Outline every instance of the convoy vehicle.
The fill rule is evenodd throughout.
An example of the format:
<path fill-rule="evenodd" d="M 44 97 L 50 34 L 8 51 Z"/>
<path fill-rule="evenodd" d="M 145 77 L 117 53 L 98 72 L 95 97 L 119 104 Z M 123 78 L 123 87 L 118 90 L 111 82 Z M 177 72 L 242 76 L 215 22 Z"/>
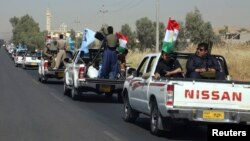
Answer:
<path fill-rule="evenodd" d="M 55 78 L 59 80 L 63 79 L 64 77 L 64 70 L 65 68 L 64 63 L 61 62 L 61 63 L 58 69 L 54 70 L 53 68 L 55 64 L 56 54 L 57 54 L 57 50 L 51 50 L 50 53 L 54 56 L 51 58 L 46 58 L 43 53 L 43 55 L 39 64 L 38 65 L 38 72 L 39 76 L 38 80 L 43 83 L 46 83 L 49 78 Z M 72 53 L 70 51 L 66 51 L 66 57 L 70 58 L 72 57 Z"/>
<path fill-rule="evenodd" d="M 13 55 L 14 59 L 14 63 L 17 68 L 19 66 L 22 65 L 23 61 L 22 58 L 23 60 L 23 55 L 27 52 L 25 51 L 21 50 L 23 51 L 17 51 L 19 52 L 15 51 Z"/>
<path fill-rule="evenodd" d="M 250 82 L 235 81 L 230 79 L 220 80 L 215 80 L 214 76 L 211 75 L 203 79 L 193 79 L 184 77 L 182 78 L 167 78 L 155 79 L 153 75 L 160 57 L 160 53 L 156 54 L 149 54 L 144 57 L 138 67 L 133 73 L 133 75 L 128 77 L 125 81 L 122 95 L 124 103 L 123 114 L 124 121 L 133 122 L 138 118 L 140 113 L 150 116 L 150 121 L 151 133 L 157 135 L 161 134 L 165 130 L 170 130 L 176 121 L 189 122 L 203 123 L 207 124 L 212 123 L 232 123 L 236 124 L 243 123 L 249 124 L 250 120 Z M 185 72 L 185 66 L 187 59 L 191 54 L 187 53 L 174 53 L 172 56 L 179 60 Z M 212 55 L 216 57 L 220 65 L 220 71 L 225 73 L 228 77 L 229 75 L 225 58 L 222 56 Z"/>
<path fill-rule="evenodd" d="M 81 95 L 87 92 L 94 92 L 97 94 L 104 94 L 108 97 L 111 98 L 113 94 L 117 94 L 117 98 L 119 102 L 120 101 L 122 100 L 121 94 L 123 87 L 124 82 L 124 78 L 122 76 L 118 79 L 107 79 L 99 78 L 98 75 L 98 70 L 100 70 L 101 58 L 102 54 L 102 50 L 98 49 L 89 49 L 89 55 L 85 57 L 84 53 L 79 50 L 77 51 L 72 59 L 70 58 L 66 58 L 65 60 L 68 64 L 65 70 L 64 89 L 64 94 L 67 95 L 71 95 L 71 96 L 73 100 L 77 100 Z"/>
<path fill-rule="evenodd" d="M 26 52 L 23 56 L 22 63 L 22 68 L 25 69 L 28 67 L 33 68 L 37 68 L 39 63 L 41 62 L 41 53 L 37 52 L 31 52 L 30 51 Z"/>

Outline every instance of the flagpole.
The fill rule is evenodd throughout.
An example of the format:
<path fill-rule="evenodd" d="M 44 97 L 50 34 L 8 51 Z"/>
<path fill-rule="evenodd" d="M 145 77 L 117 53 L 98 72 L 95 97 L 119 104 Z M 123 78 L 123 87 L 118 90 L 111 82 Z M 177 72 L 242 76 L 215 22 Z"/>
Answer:
<path fill-rule="evenodd" d="M 156 53 L 159 52 L 159 0 L 156 0 Z"/>

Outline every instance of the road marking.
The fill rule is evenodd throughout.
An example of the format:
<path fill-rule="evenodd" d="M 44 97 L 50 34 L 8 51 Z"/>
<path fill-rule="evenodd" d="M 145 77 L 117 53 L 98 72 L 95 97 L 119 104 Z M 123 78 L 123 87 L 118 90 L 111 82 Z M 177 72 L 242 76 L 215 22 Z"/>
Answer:
<path fill-rule="evenodd" d="M 35 84 L 39 85 L 39 84 L 36 80 L 32 79 L 32 80 Z"/>
<path fill-rule="evenodd" d="M 111 133 L 107 131 L 103 131 L 104 133 L 105 134 L 111 138 L 116 141 L 122 141 L 120 139 Z"/>
<path fill-rule="evenodd" d="M 52 93 L 48 93 L 51 95 L 61 102 L 64 103 L 66 102 L 55 94 L 51 92 Z"/>

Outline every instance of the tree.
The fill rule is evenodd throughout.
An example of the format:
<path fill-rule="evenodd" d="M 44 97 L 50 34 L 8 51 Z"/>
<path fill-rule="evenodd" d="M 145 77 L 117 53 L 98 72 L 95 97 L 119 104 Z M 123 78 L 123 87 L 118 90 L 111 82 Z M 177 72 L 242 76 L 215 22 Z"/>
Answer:
<path fill-rule="evenodd" d="M 13 42 L 16 44 L 20 43 L 24 44 L 28 46 L 28 49 L 33 50 L 37 48 L 41 48 L 44 44 L 44 33 L 42 32 L 40 32 L 39 24 L 35 22 L 31 16 L 27 15 L 24 16 L 20 18 L 14 17 L 9 20 L 12 25 L 13 29 Z"/>
<path fill-rule="evenodd" d="M 185 26 L 183 22 L 178 22 L 180 25 L 179 33 L 177 38 L 176 43 L 175 45 L 177 50 L 180 50 L 185 49 L 188 45 L 187 41 L 187 37 L 185 33 Z"/>
<path fill-rule="evenodd" d="M 151 48 L 152 50 L 153 44 L 154 46 L 153 41 L 155 37 L 155 34 L 153 24 L 151 20 L 150 21 L 147 17 L 143 17 L 145 18 L 142 18 L 136 21 L 136 31 L 137 37 L 140 43 L 140 51 L 144 51 L 146 47 L 147 48 Z"/>
<path fill-rule="evenodd" d="M 210 22 L 204 22 L 202 16 L 200 12 L 196 7 L 195 10 L 191 12 L 189 12 L 186 16 L 185 29 L 186 27 L 186 35 L 190 40 L 192 43 L 197 44 L 200 42 L 205 42 L 210 41 L 215 42 L 216 37 L 215 33 L 214 33 L 211 25 Z"/>

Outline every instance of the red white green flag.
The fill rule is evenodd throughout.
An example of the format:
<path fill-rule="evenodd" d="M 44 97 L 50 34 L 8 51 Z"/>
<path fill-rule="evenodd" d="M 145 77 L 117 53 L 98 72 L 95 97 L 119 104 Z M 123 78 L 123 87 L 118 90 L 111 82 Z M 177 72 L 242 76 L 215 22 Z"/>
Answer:
<path fill-rule="evenodd" d="M 174 47 L 179 31 L 180 26 L 179 25 L 175 20 L 171 20 L 171 18 L 169 18 L 168 23 L 166 30 L 166 32 L 163 43 L 162 50 L 163 51 L 167 53 L 171 53 L 173 51 Z"/>
<path fill-rule="evenodd" d="M 119 53 L 120 51 L 120 53 L 124 52 L 127 47 L 128 38 L 129 37 L 120 33 L 116 33 L 116 35 L 119 40 L 119 45 L 117 49 Z"/>

